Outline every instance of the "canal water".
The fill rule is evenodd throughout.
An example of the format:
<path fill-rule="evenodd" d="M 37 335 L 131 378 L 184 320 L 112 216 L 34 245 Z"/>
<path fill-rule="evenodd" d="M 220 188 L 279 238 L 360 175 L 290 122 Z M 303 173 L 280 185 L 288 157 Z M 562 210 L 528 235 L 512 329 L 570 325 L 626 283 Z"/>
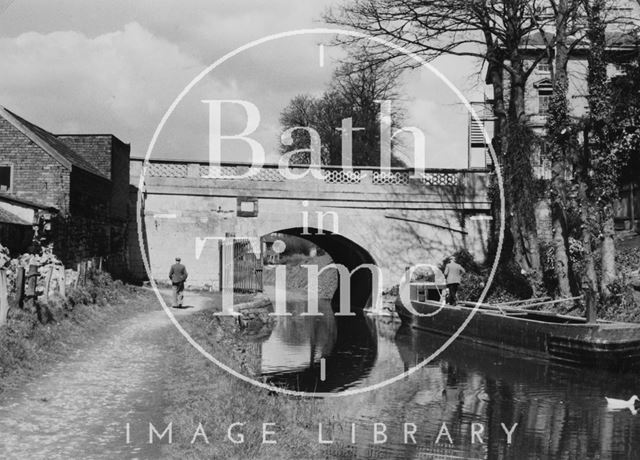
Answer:
<path fill-rule="evenodd" d="M 408 376 L 384 388 L 351 396 L 327 397 L 323 401 L 330 415 L 323 425 L 322 439 L 334 442 L 326 446 L 327 457 L 348 458 L 582 459 L 640 459 L 640 417 L 629 410 L 609 411 L 604 396 L 627 399 L 640 391 L 638 374 L 619 374 L 560 366 L 526 356 L 456 341 L 435 359 Z M 310 392 L 335 392 L 363 389 L 410 370 L 439 348 L 447 338 L 410 329 L 387 317 L 372 318 L 363 315 L 353 318 L 335 318 L 328 300 L 320 305 L 321 317 L 300 317 L 307 306 L 303 300 L 289 301 L 288 311 L 295 313 L 290 317 L 279 317 L 271 334 L 261 342 L 261 370 L 264 380 L 278 386 Z"/>

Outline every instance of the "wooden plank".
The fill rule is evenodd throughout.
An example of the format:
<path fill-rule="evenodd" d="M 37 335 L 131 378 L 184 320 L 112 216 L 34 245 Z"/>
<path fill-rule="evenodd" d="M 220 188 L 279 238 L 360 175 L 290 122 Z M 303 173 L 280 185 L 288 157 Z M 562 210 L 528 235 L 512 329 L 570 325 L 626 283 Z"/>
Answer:
<path fill-rule="evenodd" d="M 483 303 L 474 302 L 466 301 L 458 301 L 467 307 L 475 308 L 478 304 L 480 309 L 486 309 L 496 311 L 498 311 L 504 315 L 505 315 L 509 312 L 519 311 L 519 309 L 512 307 L 502 307 L 495 305 Z"/>
<path fill-rule="evenodd" d="M 53 263 L 50 267 L 49 271 L 48 271 L 45 283 L 44 293 L 45 299 L 49 300 L 49 295 L 50 291 L 51 283 L 55 269 L 56 269 Z"/>
<path fill-rule="evenodd" d="M 7 316 L 9 307 L 8 298 L 8 287 L 6 271 L 4 269 L 0 269 L 0 326 L 7 323 Z"/>
<path fill-rule="evenodd" d="M 511 305 L 512 306 L 517 304 L 523 304 L 527 302 L 537 302 L 542 301 L 551 300 L 551 298 L 547 296 L 543 297 L 535 298 L 532 298 L 521 300 L 506 302 L 502 302 L 494 305 L 505 306 Z M 518 306 L 522 307 L 522 305 Z"/>

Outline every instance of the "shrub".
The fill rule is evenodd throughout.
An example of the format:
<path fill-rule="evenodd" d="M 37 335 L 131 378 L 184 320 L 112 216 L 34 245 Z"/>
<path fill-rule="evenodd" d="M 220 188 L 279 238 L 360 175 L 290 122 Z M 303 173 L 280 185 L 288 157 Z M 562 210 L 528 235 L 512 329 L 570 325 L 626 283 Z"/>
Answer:
<path fill-rule="evenodd" d="M 478 301 L 485 287 L 485 278 L 477 273 L 471 272 L 467 272 L 463 277 L 462 282 L 460 286 L 458 296 L 462 299 L 472 301 Z"/>
<path fill-rule="evenodd" d="M 79 286 L 77 287 L 73 287 L 68 291 L 67 296 L 70 307 L 72 309 L 79 304 L 87 304 L 92 303 L 93 299 L 91 293 L 83 287 Z"/>
<path fill-rule="evenodd" d="M 615 281 L 609 285 L 610 295 L 606 298 L 601 300 L 598 306 L 598 317 L 602 319 L 621 321 L 640 322 L 640 311 L 637 307 L 637 295 L 632 287 L 626 284 L 622 281 Z"/>
<path fill-rule="evenodd" d="M 516 299 L 526 299 L 532 297 L 533 293 L 533 289 L 527 277 L 522 272 L 521 268 L 513 261 L 509 261 L 498 266 L 492 287 L 490 288 L 496 291 L 499 289 L 512 296 Z"/>
<path fill-rule="evenodd" d="M 542 273 L 540 277 L 540 284 L 535 290 L 538 292 L 545 291 L 550 294 L 556 292 L 558 285 L 558 280 L 555 269 L 555 248 L 552 243 L 542 242 L 540 245 L 541 263 L 542 267 Z"/>

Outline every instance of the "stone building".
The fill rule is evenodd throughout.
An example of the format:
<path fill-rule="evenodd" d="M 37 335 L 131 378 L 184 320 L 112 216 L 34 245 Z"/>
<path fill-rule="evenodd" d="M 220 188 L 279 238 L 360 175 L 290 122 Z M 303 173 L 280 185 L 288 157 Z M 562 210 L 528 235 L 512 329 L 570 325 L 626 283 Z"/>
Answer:
<path fill-rule="evenodd" d="M 73 264 L 92 257 L 103 257 L 113 275 L 124 277 L 127 271 L 127 235 L 130 215 L 129 190 L 129 161 L 130 147 L 111 134 L 85 135 L 55 135 L 0 106 L 0 207 L 11 213 L 10 205 L 24 207 L 30 205 L 48 211 L 33 213 L 33 222 L 23 219 L 22 224 L 29 223 L 43 244 L 53 243 L 54 251 L 65 264 Z"/>
<path fill-rule="evenodd" d="M 520 50 L 525 59 L 525 69 L 535 66 L 527 80 L 525 91 L 525 110 L 529 124 L 540 137 L 545 134 L 550 99 L 553 93 L 552 70 L 546 57 L 536 64 L 541 54 L 545 53 L 545 42 L 552 42 L 553 29 L 551 25 L 545 32 L 547 41 L 540 32 L 532 33 Z M 640 3 L 635 0 L 617 0 L 609 14 L 612 18 L 625 18 L 618 20 L 612 20 L 606 29 L 607 51 L 606 58 L 608 62 L 607 71 L 609 78 L 621 73 L 621 65 L 637 57 L 640 43 L 636 34 L 640 23 Z M 576 121 L 588 113 L 587 71 L 588 42 L 576 40 L 579 35 L 583 35 L 586 27 L 586 18 L 578 18 L 576 23 L 583 28 L 576 36 L 569 37 L 571 48 L 567 69 L 568 75 L 568 95 L 570 116 Z M 616 206 L 616 230 L 638 229 L 640 213 L 640 177 L 621 184 L 621 197 Z M 539 179 L 550 180 L 552 175 L 551 162 L 546 152 L 544 141 L 537 146 L 532 161 L 534 176 Z M 536 212 L 539 236 L 543 241 L 552 239 L 550 210 L 547 201 L 540 201 L 537 206 Z M 540 24 L 553 22 L 553 13 L 550 8 L 539 15 Z M 505 70 L 505 98 L 509 96 L 508 75 Z"/>

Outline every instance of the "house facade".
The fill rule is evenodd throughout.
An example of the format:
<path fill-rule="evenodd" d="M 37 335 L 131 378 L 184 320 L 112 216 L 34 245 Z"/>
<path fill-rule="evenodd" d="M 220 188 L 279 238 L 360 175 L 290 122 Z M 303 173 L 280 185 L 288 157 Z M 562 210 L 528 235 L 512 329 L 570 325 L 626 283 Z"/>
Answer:
<path fill-rule="evenodd" d="M 25 202 L 41 210 L 33 214 L 31 225 L 35 235 L 41 244 L 53 244 L 54 253 L 66 264 L 72 264 L 94 257 L 104 257 L 111 272 L 125 278 L 127 270 L 128 247 L 127 238 L 130 215 L 129 190 L 129 146 L 111 134 L 87 135 L 55 135 L 0 106 L 0 208 L 11 213 L 11 206 L 26 206 Z M 23 225 L 29 221 L 28 217 L 22 221 Z"/>
<path fill-rule="evenodd" d="M 539 58 L 547 53 L 545 43 L 553 41 L 544 38 L 553 38 L 553 28 L 544 31 L 545 37 L 541 32 L 532 33 L 525 44 L 521 47 L 521 53 L 525 58 L 525 68 L 533 68 L 527 80 L 525 90 L 525 112 L 530 126 L 541 138 L 546 132 L 546 126 L 550 101 L 553 93 L 552 69 L 547 57 Z M 609 13 L 610 17 L 621 18 L 611 21 L 606 30 L 607 50 L 607 73 L 610 78 L 620 74 L 624 63 L 637 57 L 640 44 L 637 34 L 640 23 L 640 3 L 635 0 L 617 0 L 616 4 Z M 581 41 L 580 37 L 584 35 L 586 26 L 586 18 L 577 19 L 579 32 L 574 36 L 568 38 L 571 48 L 567 67 L 569 112 L 570 117 L 577 120 L 588 114 L 588 89 L 587 84 L 588 62 L 588 43 Z M 640 177 L 632 177 L 624 180 L 620 187 L 620 198 L 615 206 L 617 230 L 640 231 Z M 548 180 L 552 178 L 551 161 L 545 151 L 544 141 L 536 146 L 532 160 L 533 174 L 537 179 Z M 550 241 L 552 237 L 551 228 L 551 213 L 547 202 L 543 200 L 537 204 L 536 215 L 538 235 L 542 240 Z M 539 18 L 542 24 L 546 21 L 553 22 L 553 13 L 550 9 Z M 509 79 L 505 70 L 505 97 L 509 95 Z"/>

